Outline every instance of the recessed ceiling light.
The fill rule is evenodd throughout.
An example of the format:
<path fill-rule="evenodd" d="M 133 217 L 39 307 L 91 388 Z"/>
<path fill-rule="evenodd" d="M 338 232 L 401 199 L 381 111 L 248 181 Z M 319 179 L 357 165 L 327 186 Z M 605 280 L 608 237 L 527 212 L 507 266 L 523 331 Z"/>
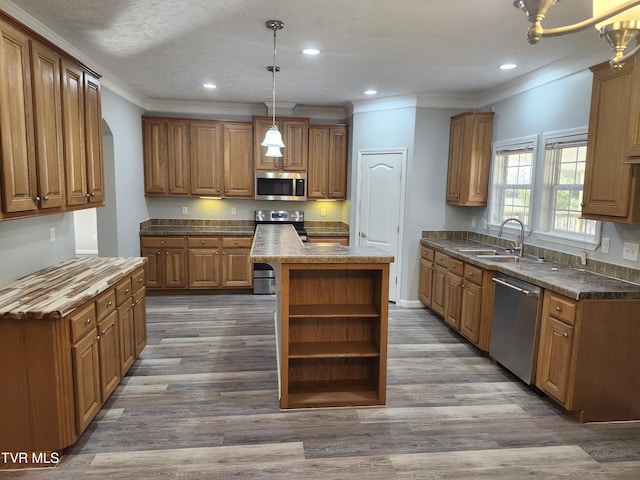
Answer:
<path fill-rule="evenodd" d="M 205 83 L 204 82 L 203 87 L 209 89 L 214 89 L 218 87 L 215 84 L 211 83 Z"/>
<path fill-rule="evenodd" d="M 369 95 L 374 95 L 378 93 L 376 90 L 371 89 L 364 91 L 364 94 Z"/>
<path fill-rule="evenodd" d="M 306 48 L 302 50 L 302 53 L 306 55 L 318 55 L 320 52 L 320 50 L 313 48 Z"/>
<path fill-rule="evenodd" d="M 517 65 L 512 63 L 507 63 L 499 66 L 500 69 L 503 70 L 509 70 L 517 68 Z"/>

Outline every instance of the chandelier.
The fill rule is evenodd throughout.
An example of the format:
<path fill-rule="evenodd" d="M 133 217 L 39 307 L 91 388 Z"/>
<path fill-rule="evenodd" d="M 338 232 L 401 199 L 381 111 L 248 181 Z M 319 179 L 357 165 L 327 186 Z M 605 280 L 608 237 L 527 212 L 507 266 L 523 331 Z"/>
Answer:
<path fill-rule="evenodd" d="M 523 10 L 527 16 L 530 24 L 527 37 L 530 44 L 537 44 L 542 37 L 558 36 L 576 32 L 594 26 L 598 30 L 600 37 L 606 39 L 614 51 L 610 63 L 611 69 L 620 69 L 625 62 L 640 51 L 640 0 L 627 1 L 623 0 L 593 0 L 593 17 L 572 25 L 548 29 L 544 29 L 541 24 L 548 10 L 560 0 L 514 0 L 512 5 Z M 632 41 L 636 44 L 629 50 L 628 48 Z"/>
<path fill-rule="evenodd" d="M 268 71 L 272 72 L 273 81 L 272 100 L 272 125 L 265 135 L 265 137 L 261 145 L 268 147 L 265 156 L 272 157 L 283 157 L 280 148 L 285 147 L 282 138 L 275 121 L 276 91 L 276 74 L 280 69 L 276 64 L 276 32 L 284 27 L 284 22 L 277 20 L 268 20 L 265 24 L 267 28 L 273 31 L 273 62 L 272 66 L 266 67 Z"/>

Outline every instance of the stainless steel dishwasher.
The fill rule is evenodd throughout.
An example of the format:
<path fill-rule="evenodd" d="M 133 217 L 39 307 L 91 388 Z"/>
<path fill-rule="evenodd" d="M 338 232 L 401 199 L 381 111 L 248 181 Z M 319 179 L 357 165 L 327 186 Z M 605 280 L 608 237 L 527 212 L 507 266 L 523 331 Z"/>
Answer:
<path fill-rule="evenodd" d="M 495 360 L 520 378 L 528 384 L 535 383 L 535 353 L 537 349 L 541 295 L 541 288 L 534 285 L 504 274 L 499 273 L 492 279 L 495 283 L 495 293 L 490 342 L 490 354 Z"/>

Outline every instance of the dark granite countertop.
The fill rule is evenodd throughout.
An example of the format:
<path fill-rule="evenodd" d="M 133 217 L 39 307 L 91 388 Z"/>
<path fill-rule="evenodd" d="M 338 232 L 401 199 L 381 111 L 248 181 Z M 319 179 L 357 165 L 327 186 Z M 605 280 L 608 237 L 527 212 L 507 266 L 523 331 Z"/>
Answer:
<path fill-rule="evenodd" d="M 370 247 L 343 246 L 336 243 L 303 243 L 292 225 L 258 225 L 250 254 L 251 263 L 332 263 L 336 264 L 359 263 L 389 263 L 394 261 L 394 257 L 377 248 Z"/>
<path fill-rule="evenodd" d="M 462 249 L 479 248 L 495 249 L 497 247 L 470 240 L 461 240 L 429 239 L 421 238 L 420 243 L 425 246 L 439 250 L 452 257 L 487 270 L 499 271 L 563 295 L 577 300 L 588 299 L 640 299 L 640 285 L 582 270 L 581 269 L 549 262 L 539 263 L 532 257 L 524 257 L 523 261 L 516 263 L 498 263 L 479 258 L 475 254 L 458 251 Z"/>

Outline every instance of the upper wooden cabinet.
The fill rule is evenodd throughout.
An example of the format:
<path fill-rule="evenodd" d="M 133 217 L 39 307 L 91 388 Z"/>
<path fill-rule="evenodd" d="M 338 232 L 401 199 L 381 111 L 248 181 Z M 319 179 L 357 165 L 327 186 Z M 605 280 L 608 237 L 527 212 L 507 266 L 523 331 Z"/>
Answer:
<path fill-rule="evenodd" d="M 591 68 L 594 75 L 593 80 L 582 212 L 584 218 L 622 223 L 631 223 L 640 221 L 640 167 L 629 162 L 640 162 L 640 56 L 627 62 L 620 70 L 611 70 L 607 62 Z"/>
<path fill-rule="evenodd" d="M 311 199 L 346 199 L 347 155 L 347 125 L 309 125 L 309 132 L 308 181 L 307 197 Z"/>
<path fill-rule="evenodd" d="M 104 203 L 104 183 L 102 141 L 102 120 L 100 106 L 100 89 L 98 77 L 58 48 L 8 16 L 0 12 L 0 136 L 1 154 L 0 165 L 1 219 L 17 218 L 47 213 L 54 213 L 96 206 Z"/>
<path fill-rule="evenodd" d="M 253 125 L 249 122 L 231 122 L 212 120 L 195 120 L 147 117 L 143 117 L 143 136 L 145 183 L 145 194 L 150 195 L 211 196 L 220 197 L 253 198 Z"/>
<path fill-rule="evenodd" d="M 285 117 L 277 117 L 276 122 L 283 139 L 285 146 L 282 150 L 283 157 L 265 157 L 266 148 L 261 145 L 267 131 L 272 125 L 272 117 L 263 117 L 255 116 L 254 121 L 254 146 L 255 170 L 272 171 L 279 170 L 307 172 L 309 123 L 307 118 Z"/>
<path fill-rule="evenodd" d="M 468 112 L 452 117 L 451 122 L 448 173 L 446 203 L 461 206 L 487 206 L 489 172 L 491 159 L 491 145 L 493 125 L 493 112 Z"/>

